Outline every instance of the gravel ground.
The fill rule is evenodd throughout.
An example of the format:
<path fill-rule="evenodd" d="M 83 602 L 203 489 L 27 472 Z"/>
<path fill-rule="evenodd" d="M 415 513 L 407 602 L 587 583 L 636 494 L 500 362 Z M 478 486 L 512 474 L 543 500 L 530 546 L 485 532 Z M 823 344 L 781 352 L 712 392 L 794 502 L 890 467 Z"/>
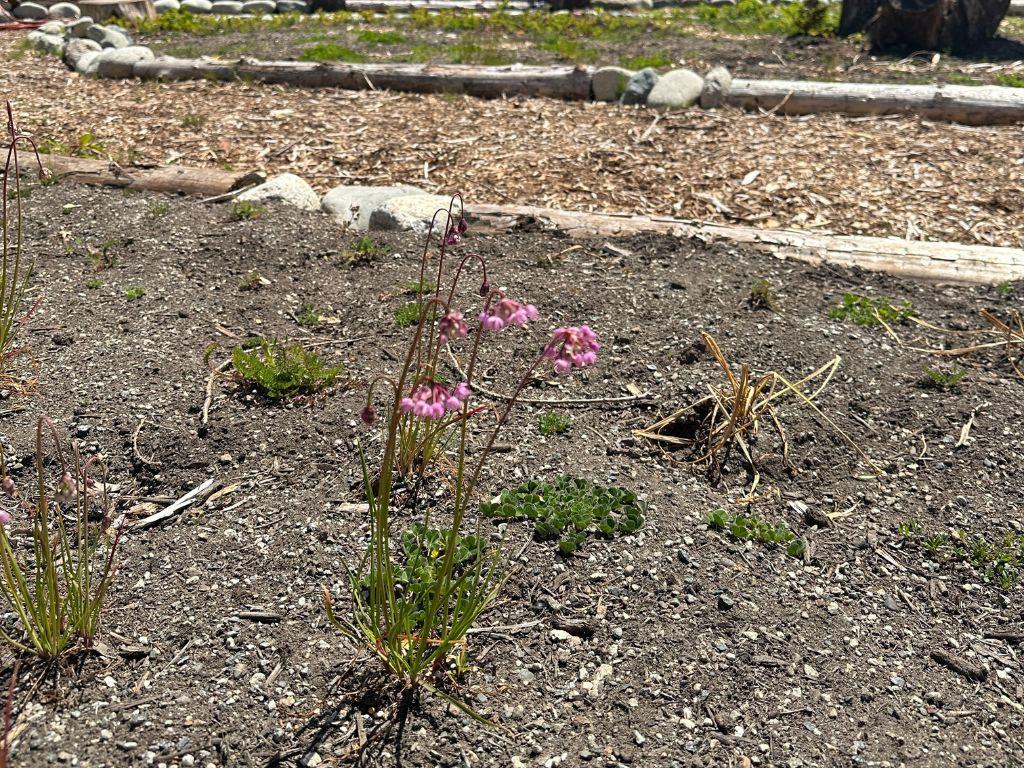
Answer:
<path fill-rule="evenodd" d="M 487 495 L 529 478 L 568 473 L 635 489 L 652 503 L 643 529 L 630 537 L 590 541 L 573 557 L 560 557 L 520 522 L 509 525 L 509 542 L 522 565 L 471 640 L 472 666 L 457 691 L 503 728 L 486 729 L 424 695 L 400 735 L 393 726 L 394 693 L 372 661 L 325 622 L 320 589 L 327 586 L 345 606 L 345 570 L 364 542 L 354 443 L 362 391 L 341 387 L 316 405 L 273 406 L 227 386 L 214 388 L 210 423 L 201 426 L 208 344 L 231 345 L 253 332 L 303 339 L 358 382 L 391 368 L 407 334 L 392 323 L 401 283 L 415 277 L 419 242 L 403 234 L 382 238 L 384 254 L 369 266 L 350 266 L 343 255 L 352 244 L 321 216 L 276 208 L 251 221 L 234 221 L 225 207 L 119 191 L 50 186 L 31 190 L 28 230 L 42 306 L 28 327 L 41 385 L 0 421 L 14 472 L 25 482 L 33 413 L 44 412 L 106 457 L 126 494 L 175 498 L 210 477 L 233 490 L 163 525 L 126 536 L 102 636 L 103 650 L 58 671 L 24 669 L 17 700 L 15 765 L 123 766 L 394 765 L 429 766 L 841 766 L 1016 766 L 1024 756 L 1019 582 L 999 586 L 968 561 L 928 555 L 922 537 L 956 529 L 993 543 L 1022 533 L 1023 383 L 999 349 L 960 358 L 966 377 L 949 391 L 922 387 L 922 366 L 950 367 L 910 347 L 961 345 L 964 339 L 905 322 L 887 332 L 827 318 L 846 290 L 910 302 L 924 321 L 963 333 L 979 326 L 982 307 L 1004 317 L 1021 305 L 1024 283 L 994 288 L 938 286 L 782 261 L 763 254 L 662 236 L 578 244 L 543 233 L 467 234 L 466 245 L 490 259 L 491 281 L 539 304 L 542 326 L 589 320 L 605 342 L 596 368 L 566 380 L 543 376 L 527 389 L 530 398 L 618 397 L 632 386 L 651 393 L 649 401 L 614 407 L 528 406 L 512 420 L 484 484 Z M 734 455 L 718 478 L 632 434 L 722 382 L 721 372 L 699 342 L 699 329 L 715 334 L 730 359 L 797 378 L 839 353 L 843 365 L 817 402 L 883 472 L 875 477 L 835 431 L 792 402 L 780 409 L 793 459 L 788 467 L 769 429 L 751 443 L 762 477 L 750 499 L 750 476 Z M 708 529 L 707 514 L 718 507 L 785 524 L 806 543 L 802 558 Z M 486 385 L 502 391 L 504 366 L 537 348 L 537 330 L 505 334 L 485 356 Z M 573 416 L 569 433 L 538 436 L 537 412 L 554 407 Z M 782 313 L 749 306 L 753 278 L 771 281 Z M 329 320 L 310 330 L 293 320 L 305 303 Z M 240 290 L 239 280 L 256 268 L 271 282 L 262 291 Z M 113 265 L 96 273 L 89 255 L 103 245 Z M 913 519 L 921 534 L 899 531 Z M 129 302 L 130 286 L 146 292 Z"/>

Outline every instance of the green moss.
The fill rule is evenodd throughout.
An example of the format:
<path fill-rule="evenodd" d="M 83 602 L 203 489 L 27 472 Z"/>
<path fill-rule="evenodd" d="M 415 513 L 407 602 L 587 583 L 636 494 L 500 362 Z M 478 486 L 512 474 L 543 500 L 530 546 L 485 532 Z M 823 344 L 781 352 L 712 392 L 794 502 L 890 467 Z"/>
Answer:
<path fill-rule="evenodd" d="M 328 42 L 324 42 L 315 45 L 303 51 L 299 58 L 301 61 L 318 62 L 339 61 L 349 63 L 358 63 L 366 61 L 366 56 L 354 50 Z"/>

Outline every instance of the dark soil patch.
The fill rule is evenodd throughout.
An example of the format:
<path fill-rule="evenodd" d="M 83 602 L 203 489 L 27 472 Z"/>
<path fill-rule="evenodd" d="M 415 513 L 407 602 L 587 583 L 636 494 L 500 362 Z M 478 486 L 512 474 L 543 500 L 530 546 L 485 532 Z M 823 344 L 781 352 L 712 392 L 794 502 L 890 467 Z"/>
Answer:
<path fill-rule="evenodd" d="M 711 21 L 702 21 L 699 11 L 659 11 L 643 16 L 612 17 L 598 14 L 594 23 L 567 23 L 540 11 L 523 15 L 417 14 L 411 17 L 346 14 L 318 17 L 289 24 L 276 20 L 269 22 L 195 22 L 197 29 L 186 31 L 158 31 L 144 35 L 144 42 L 163 54 L 187 57 L 206 55 L 233 58 L 248 56 L 270 60 L 333 60 L 355 62 L 410 62 L 498 65 L 519 62 L 538 65 L 562 63 L 666 68 L 685 66 L 703 72 L 715 65 L 724 65 L 737 77 L 834 81 L 981 84 L 1014 84 L 1024 77 L 1024 44 L 1020 40 L 1024 27 L 1016 18 L 1005 23 L 1002 36 L 965 58 L 919 51 L 906 56 L 872 55 L 860 37 L 840 39 L 741 30 L 754 26 L 753 22 L 734 28 L 739 18 L 720 29 Z"/>
<path fill-rule="evenodd" d="M 518 411 L 485 483 L 486 491 L 565 473 L 635 489 L 652 502 L 644 529 L 628 538 L 588 541 L 577 557 L 560 558 L 549 542 L 531 542 L 528 522 L 509 524 L 522 565 L 483 624 L 499 628 L 472 636 L 472 665 L 462 694 L 506 730 L 483 729 L 427 695 L 412 712 L 401 743 L 403 765 L 728 765 L 747 758 L 757 765 L 1010 765 L 1022 755 L 1021 730 L 1020 587 L 997 588 L 967 564 L 934 561 L 896 529 L 912 518 L 927 532 L 958 528 L 993 539 L 1021 529 L 1023 386 L 998 351 L 963 359 L 968 374 L 953 392 L 920 389 L 921 366 L 936 362 L 899 346 L 885 331 L 826 319 L 845 290 L 911 301 L 923 319 L 942 326 L 975 327 L 980 307 L 1002 312 L 1020 304 L 1021 291 L 929 285 L 782 261 L 755 252 L 664 237 L 639 237 L 619 243 L 630 255 L 612 255 L 594 240 L 547 266 L 569 244 L 544 232 L 493 236 L 470 232 L 466 245 L 489 257 L 494 282 L 539 304 L 542 327 L 589 320 L 605 342 L 597 367 L 581 377 L 537 381 L 527 392 L 533 398 L 620 396 L 630 384 L 654 394 L 649 406 L 573 408 L 569 432 L 541 438 L 535 407 Z M 349 762 L 366 733 L 368 764 L 395 765 L 396 732 L 376 730 L 393 699 L 381 671 L 324 620 L 322 585 L 344 606 L 346 573 L 367 531 L 366 519 L 345 504 L 356 500 L 359 390 L 336 391 L 316 405 L 272 405 L 218 388 L 208 429 L 199 424 L 207 377 L 204 349 L 255 333 L 308 340 L 360 381 L 392 368 L 407 334 L 393 326 L 396 287 L 415 277 L 420 241 L 408 235 L 381 236 L 389 255 L 368 267 L 347 267 L 341 254 L 351 242 L 321 216 L 276 208 L 252 221 L 233 221 L 227 208 L 155 197 L 65 186 L 33 189 L 27 226 L 43 305 L 27 329 L 39 367 L 39 392 L 0 422 L 10 453 L 28 454 L 32 414 L 43 411 L 109 458 L 115 480 L 143 495 L 178 496 L 210 477 L 238 489 L 162 527 L 127 535 L 102 639 L 114 651 L 41 683 L 30 704 L 22 691 L 18 704 L 28 728 L 14 755 L 15 765 L 290 765 Z M 769 455 L 755 501 L 744 505 L 749 476 L 734 457 L 714 488 L 698 467 L 674 463 L 631 434 L 721 382 L 713 360 L 695 344 L 700 328 L 715 335 L 730 359 L 798 378 L 838 353 L 844 364 L 819 403 L 886 472 L 874 479 L 839 437 L 793 403 L 781 407 L 796 467 L 790 475 Z M 806 563 L 755 543 L 737 544 L 704 524 L 718 506 L 785 523 L 808 543 Z M 490 387 L 504 390 L 506 364 L 540 343 L 539 329 L 506 334 L 486 353 Z M 772 282 L 784 313 L 751 310 L 746 300 L 757 277 Z M 113 268 L 93 273 L 84 248 L 112 240 Z M 305 331 L 292 318 L 305 303 L 338 321 Z M 982 682 L 965 678 L 939 651 L 989 671 Z M 239 281 L 256 269 L 272 282 L 263 290 L 240 290 Z M 934 343 L 908 324 L 895 328 L 907 345 Z M 954 446 L 972 412 L 975 423 L 965 447 Z M 141 300 L 125 300 L 129 285 L 146 289 Z M 608 671 L 597 692 L 583 686 Z M 582 619 L 594 632 L 568 632 Z M 828 528 L 820 515 L 840 512 Z"/>

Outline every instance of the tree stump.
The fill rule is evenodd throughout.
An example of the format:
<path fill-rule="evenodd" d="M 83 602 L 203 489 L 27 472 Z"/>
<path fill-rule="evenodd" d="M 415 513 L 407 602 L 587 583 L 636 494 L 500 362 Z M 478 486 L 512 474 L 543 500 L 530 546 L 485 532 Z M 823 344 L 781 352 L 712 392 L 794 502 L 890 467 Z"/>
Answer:
<path fill-rule="evenodd" d="M 886 51 L 951 50 L 958 53 L 968 51 L 994 36 L 1009 7 L 1009 0 L 844 0 L 838 32 L 843 36 L 862 31 L 867 33 L 873 50 Z"/>
<path fill-rule="evenodd" d="M 157 14 L 152 0 L 79 0 L 78 5 L 83 15 L 87 15 L 97 22 L 101 22 L 107 19 L 118 17 L 126 19 L 157 18 Z"/>

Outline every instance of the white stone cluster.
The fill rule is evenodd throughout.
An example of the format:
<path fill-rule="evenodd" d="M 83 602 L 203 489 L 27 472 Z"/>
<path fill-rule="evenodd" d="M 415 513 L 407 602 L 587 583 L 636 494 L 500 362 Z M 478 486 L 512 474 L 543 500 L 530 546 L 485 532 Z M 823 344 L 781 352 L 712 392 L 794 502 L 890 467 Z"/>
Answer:
<path fill-rule="evenodd" d="M 704 108 L 714 108 L 722 106 L 732 82 L 732 77 L 726 68 L 719 66 L 713 68 L 703 77 L 688 69 L 675 69 L 661 76 L 652 67 L 635 71 L 613 66 L 599 68 L 592 74 L 591 89 L 593 98 L 598 101 L 643 105 L 660 110 L 684 109 L 697 104 Z"/>

